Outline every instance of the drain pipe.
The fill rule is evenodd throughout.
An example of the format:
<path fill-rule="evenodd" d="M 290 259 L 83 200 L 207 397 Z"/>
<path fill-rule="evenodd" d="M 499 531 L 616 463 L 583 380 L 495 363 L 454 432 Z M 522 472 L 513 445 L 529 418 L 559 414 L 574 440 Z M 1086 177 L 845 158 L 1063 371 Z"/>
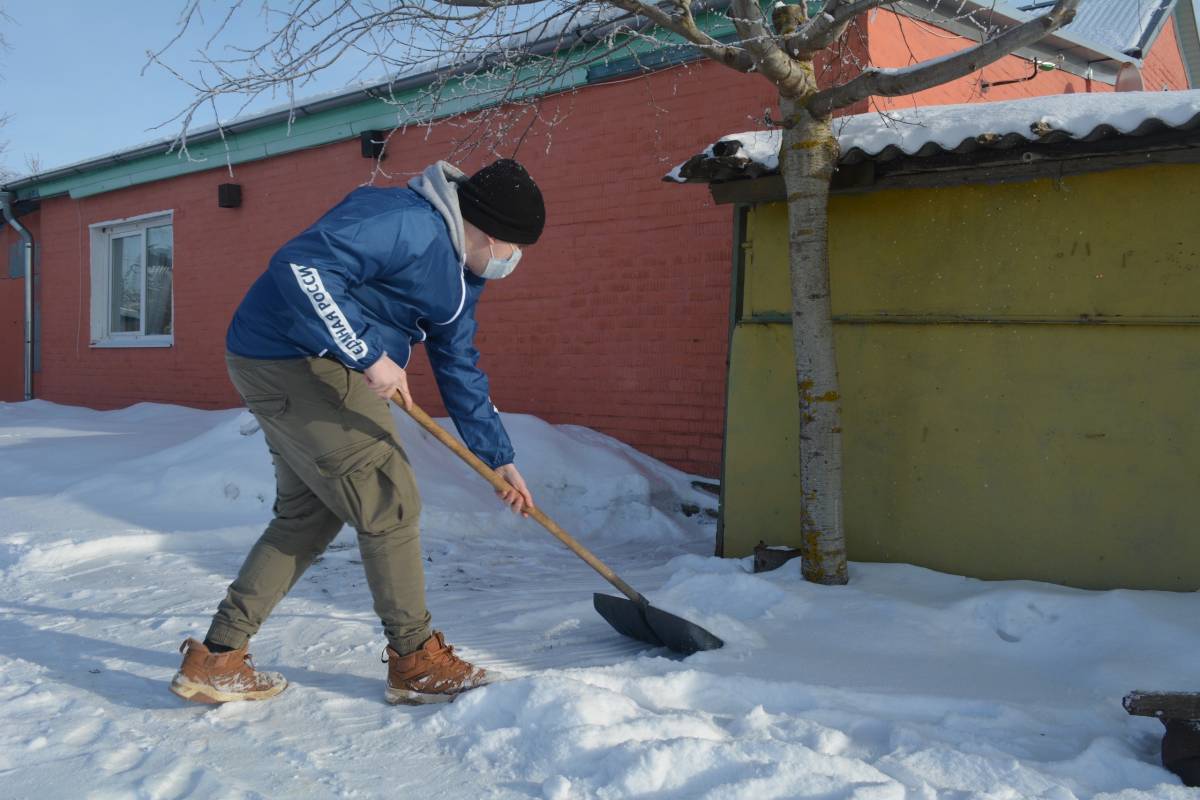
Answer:
<path fill-rule="evenodd" d="M 12 192 L 0 191 L 0 209 L 5 220 L 9 223 L 22 239 L 25 287 L 24 298 L 24 400 L 33 400 L 32 370 L 33 354 L 33 240 L 31 235 L 18 221 L 12 211 L 12 203 L 15 198 Z"/>

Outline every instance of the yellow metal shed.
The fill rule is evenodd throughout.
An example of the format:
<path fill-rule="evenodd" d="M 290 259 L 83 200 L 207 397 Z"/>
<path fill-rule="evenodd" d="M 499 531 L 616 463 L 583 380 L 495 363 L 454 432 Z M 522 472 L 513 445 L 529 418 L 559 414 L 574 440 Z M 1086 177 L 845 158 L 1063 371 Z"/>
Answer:
<path fill-rule="evenodd" d="M 1045 580 L 1086 588 L 1200 589 L 1200 130 L 1193 126 L 1144 134 L 1043 142 L 845 164 L 830 206 L 830 272 L 843 409 L 845 526 L 850 559 L 911 563 L 976 578 Z M 798 422 L 791 336 L 786 217 L 781 181 L 771 177 L 713 184 L 715 199 L 735 204 L 736 244 L 719 554 L 744 557 L 760 540 L 772 545 L 799 545 Z"/>

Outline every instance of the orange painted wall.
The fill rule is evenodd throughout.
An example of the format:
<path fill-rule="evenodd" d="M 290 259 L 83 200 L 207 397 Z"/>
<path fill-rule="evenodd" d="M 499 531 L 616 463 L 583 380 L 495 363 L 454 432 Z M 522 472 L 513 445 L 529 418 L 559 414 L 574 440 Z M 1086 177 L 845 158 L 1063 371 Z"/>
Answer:
<path fill-rule="evenodd" d="M 881 110 L 929 105 L 998 101 L 1073 92 L 1105 92 L 1114 90 L 1112 86 L 1099 81 L 1090 81 L 1063 71 L 1040 73 L 1034 80 L 983 90 L 982 81 L 1000 81 L 1024 77 L 1030 74 L 1030 62 L 1014 56 L 1008 56 L 973 74 L 948 84 L 910 95 L 891 98 L 871 98 L 872 107 Z M 872 66 L 901 67 L 961 50 L 973 44 L 969 40 L 895 13 L 882 10 L 869 14 L 869 48 Z M 1171 20 L 1163 29 L 1144 62 L 1143 75 L 1147 90 L 1188 89 L 1187 79 L 1173 24 Z"/>

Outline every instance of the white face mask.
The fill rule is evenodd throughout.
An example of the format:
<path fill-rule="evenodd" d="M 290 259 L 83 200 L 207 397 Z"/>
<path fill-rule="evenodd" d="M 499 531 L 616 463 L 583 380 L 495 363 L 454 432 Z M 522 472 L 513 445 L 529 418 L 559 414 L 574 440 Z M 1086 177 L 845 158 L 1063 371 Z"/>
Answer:
<path fill-rule="evenodd" d="M 493 245 L 489 241 L 489 252 L 491 256 L 482 274 L 483 278 L 491 280 L 505 278 L 515 269 L 521 258 L 522 251 L 514 245 L 512 254 L 506 259 L 497 259 L 492 250 Z"/>

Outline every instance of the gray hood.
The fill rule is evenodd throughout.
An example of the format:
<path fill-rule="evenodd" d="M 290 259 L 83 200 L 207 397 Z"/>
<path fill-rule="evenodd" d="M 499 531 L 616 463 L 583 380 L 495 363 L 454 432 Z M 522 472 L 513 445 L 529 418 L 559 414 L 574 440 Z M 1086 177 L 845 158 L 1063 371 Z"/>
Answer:
<path fill-rule="evenodd" d="M 461 170 L 445 161 L 438 161 L 425 169 L 421 175 L 413 178 L 409 181 L 408 186 L 430 202 L 443 216 L 447 224 L 453 245 L 459 256 L 460 265 L 465 265 L 465 232 L 458 197 L 457 182 L 466 180 L 467 176 Z"/>

